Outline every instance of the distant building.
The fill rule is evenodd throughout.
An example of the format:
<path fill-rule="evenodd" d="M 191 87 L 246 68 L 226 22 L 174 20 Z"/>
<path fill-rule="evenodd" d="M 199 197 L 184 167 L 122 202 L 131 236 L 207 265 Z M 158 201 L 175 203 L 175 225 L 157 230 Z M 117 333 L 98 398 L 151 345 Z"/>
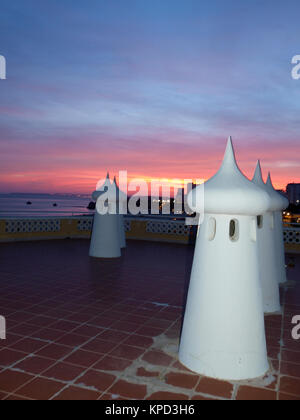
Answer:
<path fill-rule="evenodd" d="M 290 183 L 292 184 L 288 184 L 286 189 L 288 198 L 291 204 L 293 204 L 298 205 L 300 202 L 300 184 L 298 183 Z"/>

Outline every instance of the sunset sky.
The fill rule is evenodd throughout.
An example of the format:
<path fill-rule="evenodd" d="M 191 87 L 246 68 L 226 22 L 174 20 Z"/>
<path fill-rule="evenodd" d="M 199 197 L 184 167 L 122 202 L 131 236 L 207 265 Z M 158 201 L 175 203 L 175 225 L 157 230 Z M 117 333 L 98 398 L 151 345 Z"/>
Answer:
<path fill-rule="evenodd" d="M 210 178 L 219 167 L 229 134 L 233 137 L 239 164 L 247 176 L 252 177 L 258 157 L 262 160 L 264 175 L 271 170 L 275 187 L 284 188 L 288 182 L 300 182 L 300 80 L 292 80 L 292 56 L 300 53 L 300 4 L 298 0 L 277 1 L 271 0 L 87 0 L 2 0 L 0 8 L 0 53 L 7 59 L 7 80 L 0 80 L 0 192 L 90 193 L 108 170 L 113 174 L 126 169 L 130 177 L 155 178 Z"/>

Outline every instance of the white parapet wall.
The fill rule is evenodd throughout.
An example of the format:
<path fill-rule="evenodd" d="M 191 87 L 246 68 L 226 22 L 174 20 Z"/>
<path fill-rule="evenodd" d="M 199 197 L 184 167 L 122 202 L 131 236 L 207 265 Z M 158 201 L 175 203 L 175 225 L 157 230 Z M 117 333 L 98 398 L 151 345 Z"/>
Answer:
<path fill-rule="evenodd" d="M 68 217 L 42 217 L 0 218 L 0 242 L 24 241 L 43 240 L 73 238 L 90 238 L 93 221 L 93 216 L 72 216 Z M 186 244 L 195 242 L 195 231 L 189 226 L 185 225 L 184 220 L 167 219 L 165 216 L 154 218 L 124 216 L 124 225 L 127 239 L 145 240 L 152 241 L 161 241 L 173 243 L 181 243 Z M 299 226 L 289 227 L 284 227 L 284 238 L 286 251 L 291 252 L 300 252 L 300 223 Z"/>

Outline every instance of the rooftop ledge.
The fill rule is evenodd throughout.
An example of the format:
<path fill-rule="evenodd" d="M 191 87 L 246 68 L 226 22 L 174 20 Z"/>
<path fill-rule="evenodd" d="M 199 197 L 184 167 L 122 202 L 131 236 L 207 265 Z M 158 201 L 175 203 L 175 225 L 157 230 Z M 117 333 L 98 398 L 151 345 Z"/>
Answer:
<path fill-rule="evenodd" d="M 75 238 L 90 238 L 93 220 L 93 216 L 71 216 L 69 217 L 34 217 L 0 218 L 0 242 L 41 240 Z M 175 243 L 189 244 L 195 242 L 196 235 L 196 231 L 195 227 L 186 226 L 183 217 L 158 216 L 152 217 L 137 217 L 127 216 L 125 219 L 125 230 L 127 239 L 131 239 Z M 291 225 L 286 224 L 284 227 L 284 239 L 287 252 L 300 253 L 300 225 L 295 224 Z"/>

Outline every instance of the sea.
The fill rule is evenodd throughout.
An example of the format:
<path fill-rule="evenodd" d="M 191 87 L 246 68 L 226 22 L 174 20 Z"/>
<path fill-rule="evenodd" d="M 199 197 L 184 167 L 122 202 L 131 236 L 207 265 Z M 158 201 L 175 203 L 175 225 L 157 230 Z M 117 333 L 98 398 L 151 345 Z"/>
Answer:
<path fill-rule="evenodd" d="M 89 210 L 87 207 L 91 199 L 83 197 L 55 197 L 57 196 L 49 197 L 42 197 L 27 195 L 20 197 L 8 196 L 2 197 L 0 195 L 0 218 L 14 217 L 28 217 L 51 216 L 55 217 L 60 216 L 67 216 L 90 215 L 94 214 L 94 210 Z"/>

